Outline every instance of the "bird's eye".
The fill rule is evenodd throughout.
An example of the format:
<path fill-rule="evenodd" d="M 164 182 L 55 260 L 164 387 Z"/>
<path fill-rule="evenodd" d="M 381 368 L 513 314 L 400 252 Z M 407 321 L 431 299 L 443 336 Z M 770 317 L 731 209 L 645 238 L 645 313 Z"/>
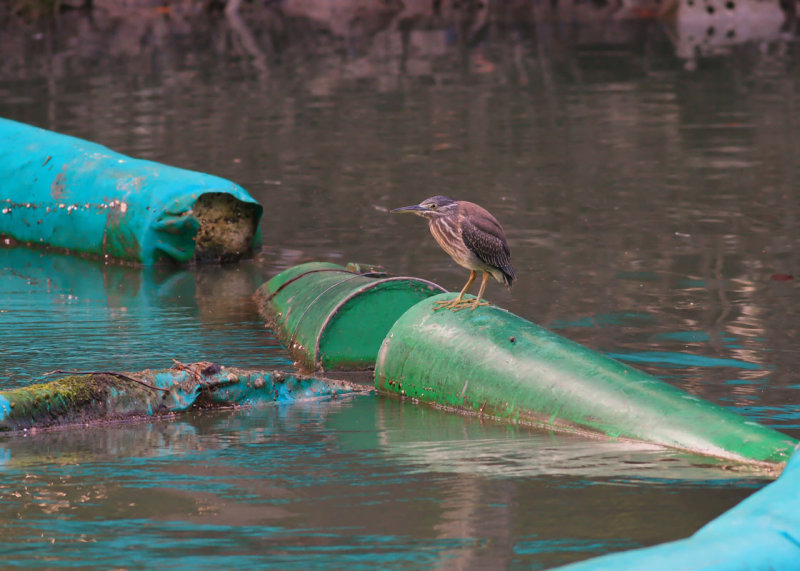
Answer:
<path fill-rule="evenodd" d="M 437 207 L 438 206 L 434 203 L 430 203 L 432 204 L 429 204 L 429 208 L 432 209 L 436 209 Z"/>

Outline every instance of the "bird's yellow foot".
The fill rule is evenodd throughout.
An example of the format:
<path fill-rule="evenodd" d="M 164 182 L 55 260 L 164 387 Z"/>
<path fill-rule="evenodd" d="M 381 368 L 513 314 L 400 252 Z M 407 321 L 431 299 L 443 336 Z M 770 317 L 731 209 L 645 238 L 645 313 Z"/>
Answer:
<path fill-rule="evenodd" d="M 444 300 L 435 302 L 434 312 L 443 309 L 448 309 L 455 312 L 465 309 L 471 308 L 471 312 L 476 306 L 486 306 L 491 305 L 487 302 L 474 299 L 465 300 L 457 298 L 453 300 Z"/>
<path fill-rule="evenodd" d="M 457 298 L 452 300 L 441 300 L 434 303 L 434 311 L 437 311 L 441 309 L 452 309 L 461 304 L 465 301 Z"/>
<path fill-rule="evenodd" d="M 479 306 L 487 306 L 491 305 L 489 302 L 483 301 L 476 298 L 475 299 L 466 301 L 461 304 L 456 308 L 453 309 L 453 311 L 458 311 L 469 308 L 470 311 L 474 311 L 475 308 Z"/>

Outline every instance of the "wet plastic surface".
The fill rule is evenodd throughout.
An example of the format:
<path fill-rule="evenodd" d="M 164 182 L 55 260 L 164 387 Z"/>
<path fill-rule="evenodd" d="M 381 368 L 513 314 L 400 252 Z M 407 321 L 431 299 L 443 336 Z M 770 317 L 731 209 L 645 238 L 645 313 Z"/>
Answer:
<path fill-rule="evenodd" d="M 274 277 L 257 291 L 256 298 L 262 316 L 301 366 L 310 371 L 342 370 L 351 371 L 373 369 L 380 344 L 386 333 L 400 315 L 417 302 L 443 291 L 440 286 L 419 278 L 389 276 L 382 272 L 371 272 L 368 268 L 354 272 L 336 264 L 313 262 L 291 268 Z"/>
<path fill-rule="evenodd" d="M 455 296 L 444 294 L 421 302 L 410 309 L 393 325 L 381 347 L 376 367 L 376 386 L 380 391 L 455 409 L 553 429 L 594 433 L 614 438 L 630 438 L 691 451 L 700 454 L 742 461 L 781 465 L 787 461 L 798 441 L 754 422 L 545 329 L 496 306 L 480 306 L 474 311 L 434 310 L 435 301 Z"/>

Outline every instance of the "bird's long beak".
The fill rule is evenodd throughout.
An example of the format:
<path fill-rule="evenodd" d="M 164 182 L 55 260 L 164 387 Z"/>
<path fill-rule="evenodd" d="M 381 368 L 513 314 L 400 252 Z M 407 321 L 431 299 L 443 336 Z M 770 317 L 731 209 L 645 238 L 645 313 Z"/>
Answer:
<path fill-rule="evenodd" d="M 419 205 L 410 205 L 412 206 L 407 206 L 394 209 L 391 210 L 390 213 L 403 213 L 408 212 L 415 213 L 428 210 L 424 207 Z"/>

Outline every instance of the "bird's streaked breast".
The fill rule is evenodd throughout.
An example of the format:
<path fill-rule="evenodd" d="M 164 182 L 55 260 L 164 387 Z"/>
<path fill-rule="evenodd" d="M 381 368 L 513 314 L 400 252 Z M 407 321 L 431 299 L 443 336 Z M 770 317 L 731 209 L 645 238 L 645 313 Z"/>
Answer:
<path fill-rule="evenodd" d="M 446 221 L 440 218 L 435 218 L 430 220 L 429 226 L 432 235 L 441 248 L 458 264 L 471 269 L 470 263 L 472 254 L 468 249 L 464 248 L 461 236 L 461 232 L 460 221 Z"/>

